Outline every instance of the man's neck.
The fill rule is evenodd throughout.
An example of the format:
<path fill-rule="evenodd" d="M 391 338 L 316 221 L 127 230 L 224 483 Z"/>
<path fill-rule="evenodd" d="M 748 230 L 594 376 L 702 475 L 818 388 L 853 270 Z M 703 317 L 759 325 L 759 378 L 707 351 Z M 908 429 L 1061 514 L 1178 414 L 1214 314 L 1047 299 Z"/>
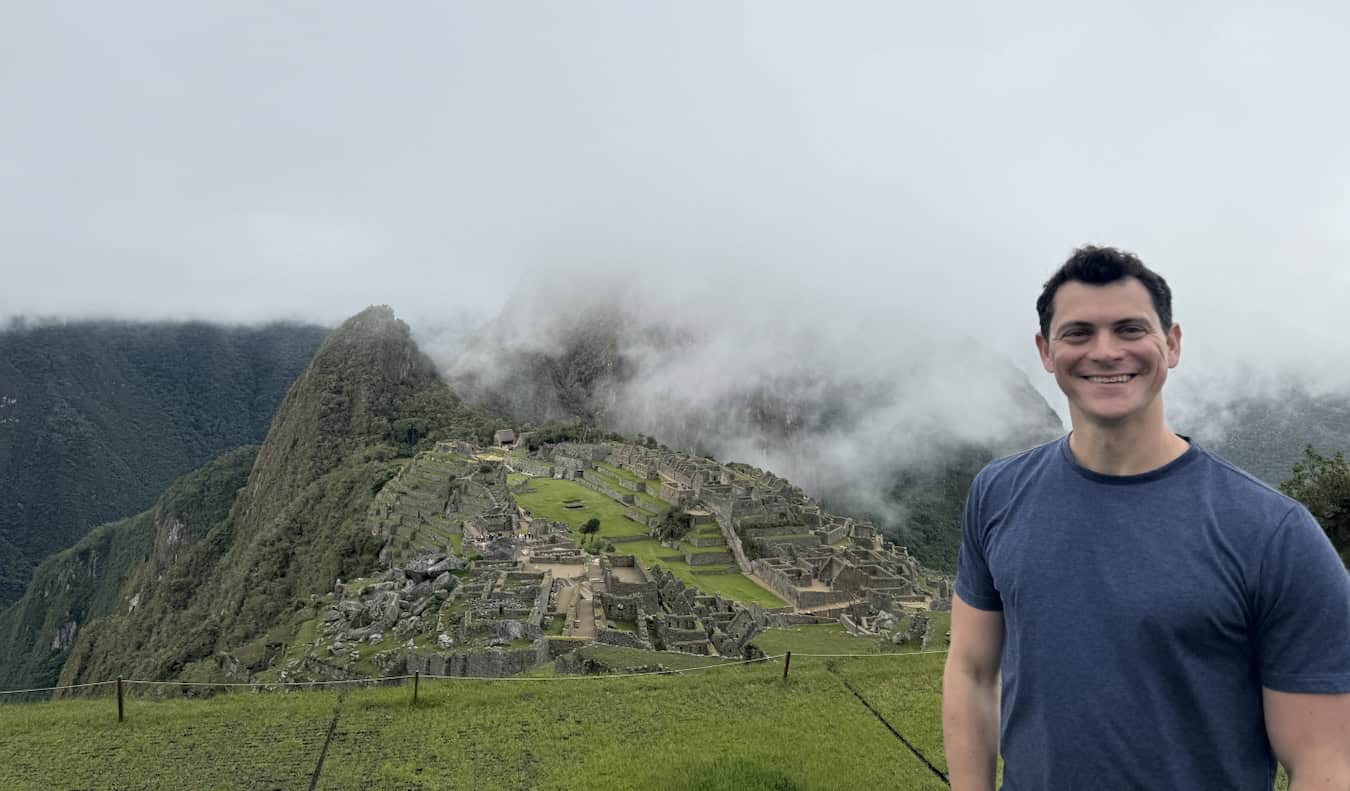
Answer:
<path fill-rule="evenodd" d="M 1171 431 L 1159 415 L 1141 425 L 1105 425 L 1073 416 L 1073 430 L 1069 439 L 1070 449 L 1076 461 L 1082 466 L 1094 472 L 1109 475 L 1132 475 L 1145 473 L 1164 466 L 1184 454 L 1189 447 L 1189 443 Z"/>

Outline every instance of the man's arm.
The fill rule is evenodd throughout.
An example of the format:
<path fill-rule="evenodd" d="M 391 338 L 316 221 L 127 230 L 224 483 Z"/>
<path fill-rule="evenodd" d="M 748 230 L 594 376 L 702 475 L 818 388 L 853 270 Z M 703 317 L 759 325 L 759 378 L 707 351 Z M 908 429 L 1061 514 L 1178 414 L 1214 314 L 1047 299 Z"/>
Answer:
<path fill-rule="evenodd" d="M 993 791 L 999 742 L 999 673 L 1004 635 L 1004 619 L 1002 611 L 984 611 L 968 605 L 958 595 L 953 597 L 950 646 L 945 668 L 943 686 L 943 720 L 944 742 L 952 791 Z"/>
<path fill-rule="evenodd" d="M 1288 693 L 1263 688 L 1263 698 L 1267 733 L 1275 753 L 1290 775 L 1290 791 L 1330 790 L 1343 791 L 1350 788 L 1350 694 L 1318 694 Z"/>

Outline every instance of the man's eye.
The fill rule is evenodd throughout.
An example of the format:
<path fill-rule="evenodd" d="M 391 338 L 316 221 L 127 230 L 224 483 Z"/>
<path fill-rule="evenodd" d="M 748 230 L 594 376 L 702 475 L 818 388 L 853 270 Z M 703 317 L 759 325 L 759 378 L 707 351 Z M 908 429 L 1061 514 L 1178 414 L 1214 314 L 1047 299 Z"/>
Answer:
<path fill-rule="evenodd" d="M 1068 330 L 1063 333 L 1061 337 L 1065 339 L 1079 339 L 1087 337 L 1088 333 L 1084 330 L 1078 329 L 1076 330 Z"/>
<path fill-rule="evenodd" d="M 1138 326 L 1127 326 L 1121 329 L 1121 334 L 1127 337 L 1141 337 L 1146 334 L 1146 330 L 1142 327 Z"/>

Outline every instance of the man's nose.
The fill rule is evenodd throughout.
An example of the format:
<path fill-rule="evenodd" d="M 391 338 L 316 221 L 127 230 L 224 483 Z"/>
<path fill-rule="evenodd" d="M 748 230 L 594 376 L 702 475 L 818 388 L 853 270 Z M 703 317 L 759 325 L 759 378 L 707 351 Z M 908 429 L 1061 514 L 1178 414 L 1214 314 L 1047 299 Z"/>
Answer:
<path fill-rule="evenodd" d="M 1089 354 L 1093 359 L 1108 360 L 1119 359 L 1123 354 L 1122 345 L 1112 332 L 1097 333 L 1092 342 Z"/>

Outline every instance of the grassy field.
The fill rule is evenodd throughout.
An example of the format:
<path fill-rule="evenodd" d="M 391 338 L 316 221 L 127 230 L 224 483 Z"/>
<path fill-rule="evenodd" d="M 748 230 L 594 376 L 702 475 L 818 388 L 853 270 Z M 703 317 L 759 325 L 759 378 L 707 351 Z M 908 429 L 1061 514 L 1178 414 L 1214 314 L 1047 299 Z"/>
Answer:
<path fill-rule="evenodd" d="M 338 715 L 316 787 L 323 789 L 405 788 L 412 789 L 716 789 L 737 790 L 868 788 L 940 789 L 945 786 L 844 687 L 843 676 L 822 664 L 794 663 L 789 681 L 783 683 L 781 661 L 678 674 L 631 678 L 565 677 L 527 681 L 423 681 L 418 705 L 411 705 L 409 687 L 332 692 L 233 694 L 206 700 L 128 701 L 127 721 L 119 725 L 110 698 L 0 707 L 0 726 L 9 759 L 0 763 L 0 787 L 11 789 L 87 788 L 204 789 L 306 788 L 316 769 L 330 722 Z"/>
<path fill-rule="evenodd" d="M 546 478 L 532 478 L 528 482 L 530 492 L 512 494 L 516 501 L 536 516 L 568 524 L 575 536 L 579 536 L 581 527 L 591 518 L 598 518 L 600 522 L 599 534 L 604 537 L 645 536 L 648 532 L 646 527 L 627 518 L 624 514 L 626 506 L 600 493 L 572 481 Z M 579 502 L 583 507 L 569 510 L 564 504 L 569 501 Z"/>

